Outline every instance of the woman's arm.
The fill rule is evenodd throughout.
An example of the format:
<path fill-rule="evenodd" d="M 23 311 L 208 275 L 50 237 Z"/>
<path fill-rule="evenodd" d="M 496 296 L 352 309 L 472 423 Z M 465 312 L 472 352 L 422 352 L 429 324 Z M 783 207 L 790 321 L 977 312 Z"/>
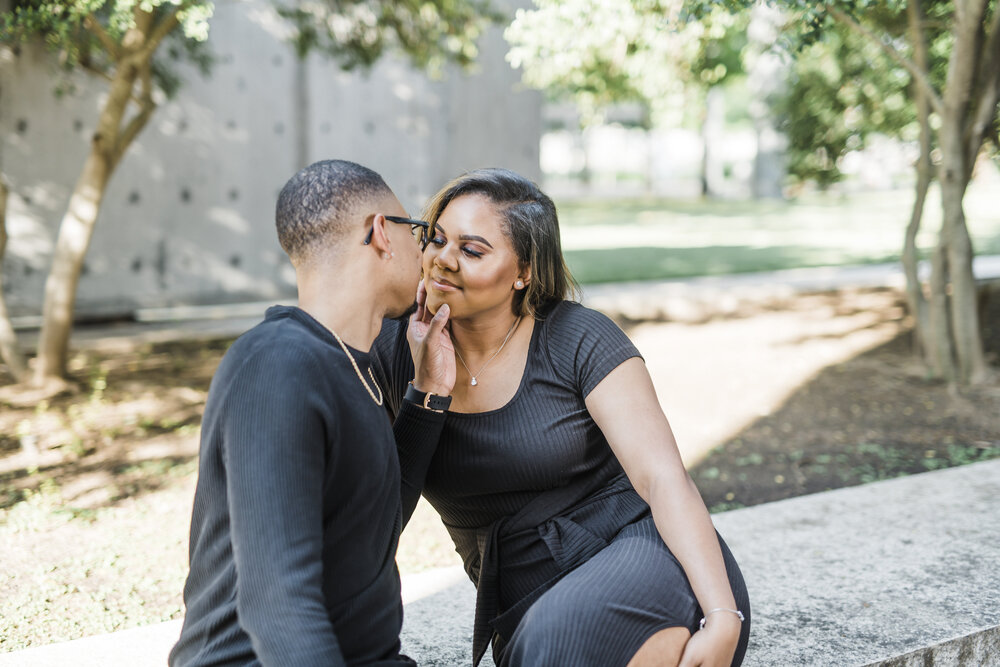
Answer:
<path fill-rule="evenodd" d="M 647 368 L 641 359 L 633 358 L 624 362 L 604 378 L 585 399 L 589 412 L 604 434 L 637 492 L 650 505 L 653 517 L 661 537 L 682 566 L 703 611 L 719 608 L 736 609 L 718 539 L 709 514 L 696 487 L 684 467 L 670 427 L 657 399 Z M 681 665 L 729 665 L 737 647 L 740 631 L 740 620 L 734 613 L 717 613 L 708 615 L 704 630 L 694 633 L 685 650 Z"/>
<path fill-rule="evenodd" d="M 433 317 L 423 308 L 426 295 L 422 283 L 417 298 L 417 310 L 409 319 L 406 337 L 413 361 L 414 375 L 411 384 L 420 392 L 430 392 L 439 396 L 450 396 L 456 377 L 455 358 L 450 334 L 446 328 L 450 309 L 445 303 Z M 401 468 L 402 527 L 406 526 L 419 499 L 427 472 L 444 424 L 447 411 L 428 409 L 404 399 L 393 426 Z"/>

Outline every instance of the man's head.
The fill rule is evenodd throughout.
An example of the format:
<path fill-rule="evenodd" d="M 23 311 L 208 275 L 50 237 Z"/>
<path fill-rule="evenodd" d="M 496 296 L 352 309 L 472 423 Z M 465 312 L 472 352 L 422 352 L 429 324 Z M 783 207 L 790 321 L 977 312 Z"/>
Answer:
<path fill-rule="evenodd" d="M 388 221 L 385 216 L 407 217 L 405 210 L 381 176 L 372 170 L 352 162 L 341 160 L 325 160 L 313 164 L 296 173 L 280 191 L 276 208 L 276 224 L 279 241 L 298 272 L 301 287 L 304 272 L 348 269 L 367 272 L 388 314 L 393 315 L 412 305 L 420 270 L 420 245 L 411 235 L 409 226 Z"/>
<path fill-rule="evenodd" d="M 319 253 L 326 252 L 341 245 L 347 236 L 360 227 L 366 213 L 377 202 L 388 199 L 395 200 L 393 193 L 378 173 L 355 163 L 341 160 L 325 160 L 313 164 L 296 173 L 280 191 L 276 208 L 276 223 L 279 242 L 295 266 L 307 263 Z"/>

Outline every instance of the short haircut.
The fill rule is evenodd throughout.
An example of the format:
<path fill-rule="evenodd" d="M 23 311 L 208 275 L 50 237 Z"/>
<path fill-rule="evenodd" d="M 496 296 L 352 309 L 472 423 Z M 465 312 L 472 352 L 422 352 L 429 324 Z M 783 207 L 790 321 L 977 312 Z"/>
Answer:
<path fill-rule="evenodd" d="M 282 247 L 294 263 L 308 258 L 320 244 L 336 243 L 351 227 L 352 219 L 361 205 L 381 196 L 392 195 L 392 191 L 378 173 L 352 162 L 341 160 L 326 160 L 312 164 L 296 173 L 283 187 L 278 198 L 275 215 L 278 238 Z"/>
<path fill-rule="evenodd" d="M 530 267 L 531 277 L 526 288 L 515 293 L 512 305 L 515 315 L 537 317 L 553 302 L 578 296 L 579 288 L 564 260 L 561 249 L 559 224 L 555 204 L 532 181 L 510 170 L 499 168 L 487 168 L 468 172 L 450 182 L 431 199 L 424 212 L 424 220 L 435 223 L 449 203 L 460 196 L 478 194 L 492 202 L 504 222 L 501 230 L 511 243 L 521 268 Z"/>

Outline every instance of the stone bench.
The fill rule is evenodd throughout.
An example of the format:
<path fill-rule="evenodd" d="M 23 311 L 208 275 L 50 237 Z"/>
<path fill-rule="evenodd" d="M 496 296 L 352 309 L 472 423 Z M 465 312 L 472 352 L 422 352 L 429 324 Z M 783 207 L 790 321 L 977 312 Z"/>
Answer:
<path fill-rule="evenodd" d="M 715 515 L 714 520 L 741 564 L 754 605 L 751 643 L 744 665 L 754 667 L 781 665 L 880 665 L 900 667 L 923 665 L 1000 665 L 1000 460 L 776 502 Z M 404 577 L 406 613 L 403 636 L 404 650 L 426 667 L 446 667 L 470 665 L 474 590 L 459 567 Z M 1 655 L 0 666 L 36 667 L 49 665 L 160 667 L 179 630 L 179 620 L 167 623 Z"/>

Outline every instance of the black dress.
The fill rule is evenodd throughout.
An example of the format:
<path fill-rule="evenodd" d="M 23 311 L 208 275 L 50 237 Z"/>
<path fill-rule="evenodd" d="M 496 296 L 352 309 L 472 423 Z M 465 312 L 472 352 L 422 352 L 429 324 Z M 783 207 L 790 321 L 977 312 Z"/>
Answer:
<path fill-rule="evenodd" d="M 639 352 L 625 335 L 608 317 L 573 302 L 557 302 L 535 323 L 523 377 L 515 395 L 504 407 L 481 413 L 449 413 L 423 484 L 424 494 L 441 516 L 478 591 L 472 663 L 477 664 L 491 639 L 497 666 L 562 665 L 605 667 L 625 665 L 647 638 L 660 629 L 682 626 L 694 632 L 702 613 L 680 565 L 660 538 L 645 502 L 635 492 L 608 443 L 587 410 L 584 399 L 613 369 Z M 372 349 L 372 368 L 385 391 L 390 412 L 397 411 L 413 369 L 405 337 L 406 321 L 388 321 Z M 750 622 L 748 595 L 736 562 L 719 538 L 736 603 L 746 616 L 734 662 L 738 666 L 746 649 Z M 405 483 L 420 485 L 412 472 L 403 467 Z"/>

